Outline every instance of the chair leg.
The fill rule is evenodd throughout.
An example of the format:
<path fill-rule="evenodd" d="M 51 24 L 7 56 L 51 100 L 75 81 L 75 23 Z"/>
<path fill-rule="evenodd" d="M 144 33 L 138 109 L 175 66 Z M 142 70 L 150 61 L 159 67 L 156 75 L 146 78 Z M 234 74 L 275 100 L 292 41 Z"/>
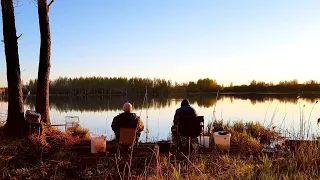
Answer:
<path fill-rule="evenodd" d="M 178 144 L 180 145 L 178 145 L 180 149 L 181 152 L 183 150 L 182 141 L 181 143 L 181 138 L 182 137 L 178 136 Z"/>
<path fill-rule="evenodd" d="M 188 137 L 188 143 L 189 153 L 190 155 L 191 149 L 191 137 Z"/>
<path fill-rule="evenodd" d="M 117 150 L 116 155 L 119 160 L 121 156 L 120 148 L 120 145 L 118 143 L 117 146 Z"/>

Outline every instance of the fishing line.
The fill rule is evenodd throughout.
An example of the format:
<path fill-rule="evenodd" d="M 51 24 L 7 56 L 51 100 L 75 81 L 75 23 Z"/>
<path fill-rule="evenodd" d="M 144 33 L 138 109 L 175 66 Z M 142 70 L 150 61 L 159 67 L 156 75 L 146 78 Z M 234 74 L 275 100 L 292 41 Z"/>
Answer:
<path fill-rule="evenodd" d="M 157 139 L 159 142 L 159 121 L 161 109 L 162 107 L 160 105 L 158 116 L 158 128 Z"/>
<path fill-rule="evenodd" d="M 213 115 L 212 122 L 210 127 L 210 131 L 212 131 L 209 133 L 214 132 L 213 128 L 214 128 L 213 124 L 214 126 L 214 122 L 216 122 L 216 118 L 215 114 L 216 110 L 216 105 L 218 100 L 219 94 L 219 87 L 217 91 L 216 100 L 214 106 Z"/>
<path fill-rule="evenodd" d="M 107 107 L 107 111 L 106 120 L 106 129 L 105 132 L 107 136 L 108 134 L 108 121 L 109 107 L 109 100 L 110 100 L 109 98 L 107 105 L 108 103 Z"/>

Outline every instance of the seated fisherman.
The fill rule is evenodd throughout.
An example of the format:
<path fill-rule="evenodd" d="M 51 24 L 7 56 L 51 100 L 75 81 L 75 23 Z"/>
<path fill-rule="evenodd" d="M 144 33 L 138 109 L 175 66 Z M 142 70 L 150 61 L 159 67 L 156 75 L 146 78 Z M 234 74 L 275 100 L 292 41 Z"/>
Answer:
<path fill-rule="evenodd" d="M 141 132 L 142 131 L 144 130 L 144 124 L 141 118 L 134 113 L 132 113 L 132 105 L 129 103 L 125 103 L 123 106 L 123 110 L 124 112 L 114 117 L 111 127 L 112 129 L 115 133 L 117 142 L 119 142 L 120 134 L 120 128 L 137 128 L 136 138 L 136 142 L 138 142 Z"/>
<path fill-rule="evenodd" d="M 191 107 L 189 101 L 185 98 L 181 103 L 181 107 L 177 109 L 175 114 L 174 116 L 173 125 L 171 129 L 172 131 L 172 142 L 179 147 L 177 148 L 182 151 L 187 149 L 191 150 L 197 147 L 198 140 L 198 136 L 200 136 L 203 131 L 203 116 L 197 116 L 195 109 Z M 193 147 L 193 145 L 194 144 L 197 146 Z"/>
<path fill-rule="evenodd" d="M 190 106 L 189 100 L 185 99 L 181 102 L 181 107 L 177 109 L 174 116 L 173 125 L 171 129 L 172 130 L 172 134 L 175 138 L 176 134 L 177 136 L 176 132 L 178 123 L 183 123 L 183 120 L 182 122 L 178 122 L 182 119 L 187 116 L 190 117 L 197 117 L 197 114 L 194 108 Z"/>
<path fill-rule="evenodd" d="M 180 119 L 186 116 L 192 116 L 197 117 L 197 114 L 194 108 L 190 106 L 189 100 L 185 99 L 181 102 L 181 107 L 176 110 L 174 117 L 174 121 L 173 122 L 175 127 L 178 124 L 179 120 Z"/>

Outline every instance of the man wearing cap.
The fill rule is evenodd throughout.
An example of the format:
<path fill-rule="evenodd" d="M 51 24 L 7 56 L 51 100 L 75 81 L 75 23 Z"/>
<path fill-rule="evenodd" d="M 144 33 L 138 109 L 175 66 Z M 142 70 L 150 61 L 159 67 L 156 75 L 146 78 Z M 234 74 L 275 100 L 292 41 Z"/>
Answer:
<path fill-rule="evenodd" d="M 116 140 L 119 141 L 120 133 L 120 128 L 137 128 L 136 141 L 137 143 L 141 133 L 144 129 L 144 124 L 141 118 L 134 113 L 132 113 L 132 105 L 129 103 L 125 103 L 123 106 L 123 110 L 124 112 L 114 117 L 111 127 L 113 131 L 114 131 L 116 136 Z"/>

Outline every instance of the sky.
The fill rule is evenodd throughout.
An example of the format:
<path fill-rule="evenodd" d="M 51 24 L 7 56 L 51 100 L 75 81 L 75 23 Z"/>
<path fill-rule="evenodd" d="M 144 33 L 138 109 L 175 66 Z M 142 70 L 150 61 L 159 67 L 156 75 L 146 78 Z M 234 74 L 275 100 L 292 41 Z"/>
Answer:
<path fill-rule="evenodd" d="M 271 0 L 265 1 L 245 0 L 122 0 L 55 0 L 49 11 L 52 41 L 51 68 L 51 79 L 55 79 L 61 76 L 65 77 L 96 76 L 108 76 L 163 78 L 178 82 L 195 81 L 200 78 L 209 78 L 216 79 L 218 83 L 226 85 L 233 84 L 249 84 L 253 79 L 265 82 L 296 79 L 300 82 L 312 79 L 320 81 L 319 70 L 320 64 L 320 0 Z M 18 42 L 22 81 L 26 82 L 37 77 L 39 59 L 40 37 L 37 10 L 35 0 L 19 0 L 15 10 L 17 35 L 23 34 Z M 0 86 L 6 86 L 6 67 L 3 42 L 0 46 Z M 2 18 L 0 22 L 1 40 L 2 38 Z"/>

